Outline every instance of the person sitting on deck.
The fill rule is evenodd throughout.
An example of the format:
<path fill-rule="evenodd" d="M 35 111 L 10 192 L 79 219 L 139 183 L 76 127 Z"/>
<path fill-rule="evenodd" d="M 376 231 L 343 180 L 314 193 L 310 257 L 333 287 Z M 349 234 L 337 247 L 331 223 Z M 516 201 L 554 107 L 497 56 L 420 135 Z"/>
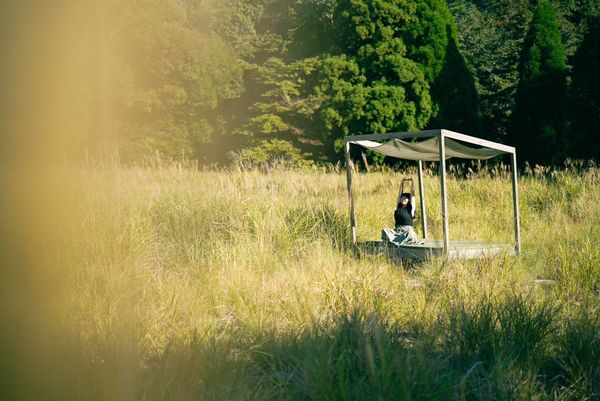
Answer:
<path fill-rule="evenodd" d="M 412 193 L 403 193 L 401 186 L 397 207 L 394 213 L 395 229 L 384 228 L 382 231 L 382 240 L 393 243 L 398 246 L 402 245 L 419 244 L 420 242 L 413 227 L 413 220 L 415 216 L 414 207 L 411 202 Z"/>

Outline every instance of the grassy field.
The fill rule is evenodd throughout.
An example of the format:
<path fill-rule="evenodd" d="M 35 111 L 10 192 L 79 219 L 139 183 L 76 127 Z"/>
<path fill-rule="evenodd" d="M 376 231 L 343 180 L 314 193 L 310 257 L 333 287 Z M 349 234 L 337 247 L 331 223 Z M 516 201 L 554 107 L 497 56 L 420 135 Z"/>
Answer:
<path fill-rule="evenodd" d="M 8 258 L 2 300 L 18 309 L 3 308 L 2 351 L 5 355 L 0 382 L 7 399 L 163 400 L 600 400 L 600 170 L 531 171 L 520 178 L 523 253 L 520 258 L 504 255 L 484 260 L 446 262 L 440 259 L 419 265 L 397 267 L 382 257 L 356 258 L 350 243 L 345 175 L 338 171 L 206 171 L 175 165 L 152 168 L 78 170 L 45 181 L 45 202 L 29 193 L 35 211 L 22 231 L 5 232 L 5 247 L 33 267 L 11 274 Z M 496 168 L 448 181 L 451 239 L 503 242 L 513 241 L 511 186 L 507 170 Z M 402 173 L 376 172 L 355 177 L 359 240 L 379 239 L 381 227 L 393 225 L 393 208 Z M 430 237 L 442 237 L 438 176 L 428 170 L 425 179 Z M 6 216 L 8 227 L 19 227 L 19 213 Z M 24 253 L 13 252 L 11 237 L 16 244 L 29 243 Z"/>

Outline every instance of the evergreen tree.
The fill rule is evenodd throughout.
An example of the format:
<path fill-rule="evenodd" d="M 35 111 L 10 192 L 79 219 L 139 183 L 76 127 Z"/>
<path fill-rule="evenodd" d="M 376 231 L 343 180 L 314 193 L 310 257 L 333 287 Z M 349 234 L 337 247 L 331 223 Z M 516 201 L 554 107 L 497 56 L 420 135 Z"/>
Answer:
<path fill-rule="evenodd" d="M 447 28 L 448 37 L 445 55 L 444 66 L 433 83 L 431 90 L 431 95 L 437 106 L 437 113 L 428 125 L 432 128 L 445 128 L 474 135 L 481 135 L 481 121 L 479 107 L 479 99 L 473 75 L 467 66 L 464 58 L 458 49 L 455 33 L 449 24 Z"/>
<path fill-rule="evenodd" d="M 333 144 L 344 135 L 352 133 L 373 133 L 397 130 L 414 130 L 423 128 L 431 117 L 432 107 L 427 79 L 419 64 L 409 59 L 401 28 L 416 18 L 415 9 L 402 0 L 340 0 L 332 13 L 336 24 L 332 35 L 336 40 L 336 46 L 341 55 L 324 57 L 316 90 L 324 102 L 318 113 L 323 123 L 326 143 Z"/>
<path fill-rule="evenodd" d="M 552 4 L 546 0 L 542 0 L 536 7 L 528 33 L 525 39 L 519 69 L 520 78 L 517 90 L 515 108 L 512 119 L 512 129 L 507 140 L 509 144 L 517 147 L 521 161 L 528 161 L 532 163 L 555 163 L 564 158 L 564 125 L 566 94 L 566 65 L 565 54 L 561 40 L 561 36 Z"/>
<path fill-rule="evenodd" d="M 431 117 L 432 107 L 427 80 L 419 64 L 409 59 L 400 28 L 416 18 L 415 9 L 403 1 L 329 0 L 307 0 L 296 3 L 293 10 L 288 9 L 289 1 L 279 0 L 280 6 L 271 5 L 266 11 L 293 17 L 296 27 L 287 29 L 287 33 L 271 28 L 284 42 L 283 48 L 290 50 L 253 67 L 253 79 L 262 90 L 258 99 L 252 106 L 254 112 L 241 131 L 257 151 L 264 152 L 268 141 L 283 139 L 297 147 L 308 148 L 307 144 L 321 141 L 321 154 L 331 157 L 341 149 L 341 140 L 344 135 L 361 132 L 366 133 L 422 129 Z M 319 32 L 323 39 L 317 40 L 313 32 Z"/>
<path fill-rule="evenodd" d="M 510 116 L 514 106 L 514 100 L 519 77 L 518 73 L 519 53 L 532 14 L 530 3 L 512 0 L 450 0 L 449 5 L 457 23 L 459 40 L 468 65 L 474 74 L 481 112 L 482 136 L 495 141 L 504 141 L 510 128 Z"/>
<path fill-rule="evenodd" d="M 406 42 L 408 58 L 418 62 L 426 77 L 431 88 L 431 94 L 433 105 L 433 117 L 428 126 L 432 128 L 446 128 L 479 136 L 480 130 L 480 117 L 478 96 L 473 75 L 459 49 L 455 21 L 444 0 L 420 0 L 414 2 L 416 9 L 416 18 L 411 20 L 401 28 L 402 36 Z"/>
<path fill-rule="evenodd" d="M 598 74 L 600 70 L 600 20 L 598 18 L 590 23 L 588 32 L 574 57 L 571 90 L 571 110 L 572 126 L 570 131 L 571 155 L 580 158 L 594 158 L 600 161 L 600 78 Z"/>

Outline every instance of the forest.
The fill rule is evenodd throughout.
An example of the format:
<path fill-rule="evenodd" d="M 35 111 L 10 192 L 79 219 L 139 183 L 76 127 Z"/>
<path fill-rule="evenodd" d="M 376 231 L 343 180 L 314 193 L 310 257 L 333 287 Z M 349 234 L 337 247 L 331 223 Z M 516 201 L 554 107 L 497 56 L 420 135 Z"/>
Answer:
<path fill-rule="evenodd" d="M 600 123 L 599 30 L 600 1 L 594 0 L 519 1 L 509 0 L 410 0 L 126 0 L 96 6 L 92 23 L 84 17 L 77 35 L 73 90 L 72 133 L 68 140 L 68 157 L 76 159 L 115 156 L 123 163 L 137 163 L 156 158 L 196 160 L 202 164 L 241 162 L 248 165 L 269 164 L 276 160 L 295 166 L 341 160 L 340 143 L 344 135 L 444 128 L 516 146 L 521 162 L 546 165 L 559 164 L 568 159 L 597 159 L 600 154 L 595 128 Z"/>

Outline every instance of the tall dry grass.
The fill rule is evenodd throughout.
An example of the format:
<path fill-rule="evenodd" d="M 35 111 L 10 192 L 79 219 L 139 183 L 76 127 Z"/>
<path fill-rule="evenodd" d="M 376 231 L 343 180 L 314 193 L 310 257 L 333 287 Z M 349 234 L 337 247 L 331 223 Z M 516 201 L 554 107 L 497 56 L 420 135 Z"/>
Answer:
<path fill-rule="evenodd" d="M 18 310 L 30 317 L 5 314 L 4 350 L 23 366 L 15 370 L 6 362 L 4 392 L 9 398 L 182 400 L 189 399 L 373 400 L 388 399 L 597 399 L 600 395 L 600 322 L 598 318 L 600 289 L 600 180 L 598 170 L 533 171 L 520 178 L 523 254 L 519 258 L 503 255 L 489 259 L 447 262 L 441 259 L 418 265 L 399 267 L 380 257 L 357 258 L 349 242 L 348 211 L 345 176 L 337 171 L 216 171 L 173 165 L 150 168 L 99 168 L 58 173 L 60 185 L 49 185 L 54 202 L 38 199 L 39 214 L 52 216 L 39 236 L 40 259 L 32 262 L 33 279 L 18 276 L 6 281 L 14 291 L 2 298 L 26 302 Z M 453 239 L 511 243 L 513 237 L 510 177 L 502 167 L 472 172 L 449 180 L 450 233 Z M 354 177 L 359 240 L 378 239 L 382 226 L 390 226 L 401 173 L 386 170 Z M 438 178 L 427 170 L 425 184 L 430 237 L 442 236 Z"/>

